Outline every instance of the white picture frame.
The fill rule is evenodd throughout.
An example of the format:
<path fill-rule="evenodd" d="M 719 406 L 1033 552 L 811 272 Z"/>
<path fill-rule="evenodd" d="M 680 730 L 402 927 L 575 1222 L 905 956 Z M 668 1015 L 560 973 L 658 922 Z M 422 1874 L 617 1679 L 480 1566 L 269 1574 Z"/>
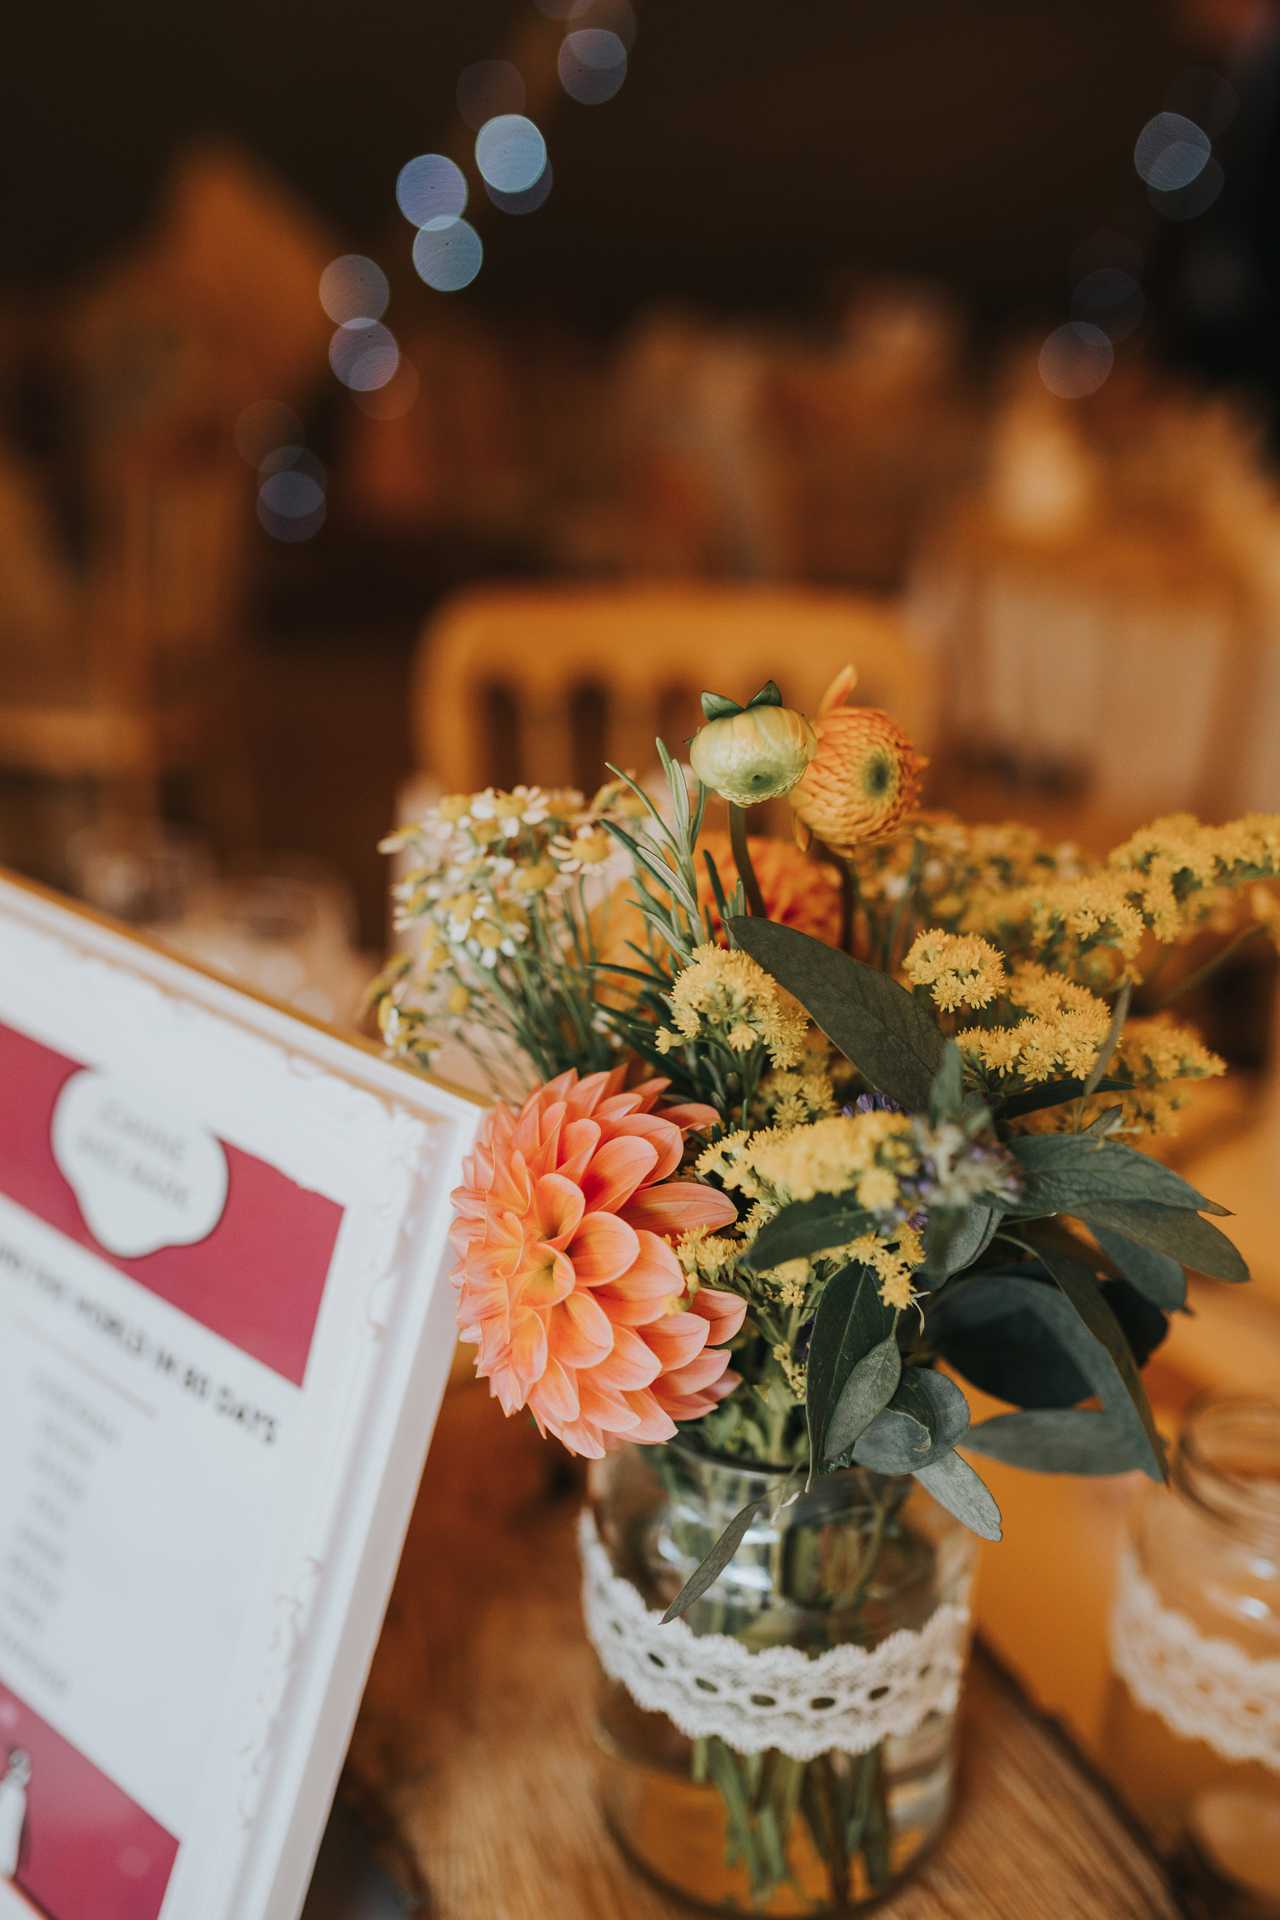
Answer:
<path fill-rule="evenodd" d="M 97 916 L 0 870 L 0 1915 L 66 1920 L 297 1920 L 354 1721 L 455 1346 L 449 1198 L 488 1102 L 388 1063 L 377 1049 L 237 988 Z M 115 1855 L 96 1859 L 91 1897 L 49 1863 L 77 1846 L 75 1802 L 122 1793 Z M 6 1869 L 6 1821 L 26 1864 Z M 42 1740 L 48 1791 L 24 1746 Z M 88 1782 L 54 1797 L 55 1780 Z"/>

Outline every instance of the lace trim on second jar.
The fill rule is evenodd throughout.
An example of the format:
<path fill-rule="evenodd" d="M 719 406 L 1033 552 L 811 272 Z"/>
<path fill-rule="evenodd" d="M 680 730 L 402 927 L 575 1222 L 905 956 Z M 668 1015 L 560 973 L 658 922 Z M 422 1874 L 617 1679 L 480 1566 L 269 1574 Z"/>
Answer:
<path fill-rule="evenodd" d="M 1112 1665 L 1139 1706 L 1157 1714 L 1176 1735 L 1203 1741 L 1226 1759 L 1237 1762 L 1256 1761 L 1280 1773 L 1280 1658 L 1255 1659 L 1230 1640 L 1205 1638 L 1186 1615 L 1162 1605 L 1156 1590 L 1140 1571 L 1133 1554 L 1124 1555 L 1111 1624 Z"/>
<path fill-rule="evenodd" d="M 583 1512 L 580 1536 L 584 1573 L 584 1609 L 589 1637 L 608 1677 L 622 1684 L 642 1709 L 663 1712 L 688 1738 L 719 1737 L 744 1754 L 774 1748 L 805 1763 L 834 1748 L 855 1754 L 870 1751 L 890 1735 L 909 1736 L 934 1712 L 951 1713 L 958 1703 L 970 1618 L 967 1606 L 944 1602 L 920 1630 L 898 1629 L 872 1650 L 851 1644 L 838 1645 L 812 1658 L 791 1645 L 752 1650 L 726 1634 L 696 1636 L 682 1618 L 664 1625 L 631 1582 L 615 1575 L 590 1513 Z"/>

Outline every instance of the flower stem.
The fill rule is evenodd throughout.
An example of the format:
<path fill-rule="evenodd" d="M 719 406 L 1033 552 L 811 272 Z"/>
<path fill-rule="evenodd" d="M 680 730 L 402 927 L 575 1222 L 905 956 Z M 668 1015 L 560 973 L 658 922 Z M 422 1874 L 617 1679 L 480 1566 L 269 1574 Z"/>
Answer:
<path fill-rule="evenodd" d="M 755 917 L 767 918 L 764 901 L 748 850 L 745 809 L 730 801 L 729 812 L 731 845 L 735 862 L 745 893 L 749 911 Z"/>

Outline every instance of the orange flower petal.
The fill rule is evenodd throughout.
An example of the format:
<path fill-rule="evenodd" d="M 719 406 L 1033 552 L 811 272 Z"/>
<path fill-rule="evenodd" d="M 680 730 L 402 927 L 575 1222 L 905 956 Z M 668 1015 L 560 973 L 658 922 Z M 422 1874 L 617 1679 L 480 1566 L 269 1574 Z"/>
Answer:
<path fill-rule="evenodd" d="M 554 1307 L 548 1317 L 547 1334 L 550 1353 L 563 1365 L 578 1369 L 593 1367 L 607 1359 L 614 1347 L 614 1327 L 609 1316 L 591 1293 L 578 1291 L 571 1294 Z"/>
<path fill-rule="evenodd" d="M 657 1148 L 647 1141 L 622 1137 L 607 1140 L 593 1156 L 580 1182 L 588 1211 L 614 1212 L 627 1202 L 643 1182 L 652 1178 L 659 1157 Z"/>
<path fill-rule="evenodd" d="M 655 1233 L 676 1236 L 700 1227 L 713 1230 L 737 1223 L 737 1211 L 729 1196 L 714 1188 L 687 1180 L 668 1182 L 660 1186 L 644 1188 L 620 1210 L 621 1217 L 636 1229 L 645 1228 Z"/>
<path fill-rule="evenodd" d="M 591 1287 L 618 1280 L 634 1262 L 640 1252 L 640 1244 L 634 1229 L 615 1215 L 603 1212 L 589 1212 L 582 1220 L 567 1250 L 579 1285 Z"/>

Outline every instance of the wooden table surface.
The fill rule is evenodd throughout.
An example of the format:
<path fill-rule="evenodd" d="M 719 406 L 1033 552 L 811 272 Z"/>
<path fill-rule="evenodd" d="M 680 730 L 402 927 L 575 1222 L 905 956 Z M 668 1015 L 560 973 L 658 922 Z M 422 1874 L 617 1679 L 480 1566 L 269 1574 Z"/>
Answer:
<path fill-rule="evenodd" d="M 503 1424 L 483 1392 L 473 1387 L 448 1396 L 348 1762 L 345 1790 L 367 1816 L 379 1817 L 403 1879 L 416 1887 L 432 1920 L 687 1920 L 696 1910 L 654 1888 L 624 1860 L 604 1827 L 593 1787 L 593 1659 L 580 1622 L 574 1529 L 578 1494 L 558 1457 L 519 1420 Z M 1154 1856 L 1053 1725 L 1033 1713 L 1012 1682 L 979 1650 L 965 1686 L 963 1755 L 956 1812 L 935 1852 L 882 1910 L 901 1920 L 1173 1920 L 1179 1911 Z"/>

